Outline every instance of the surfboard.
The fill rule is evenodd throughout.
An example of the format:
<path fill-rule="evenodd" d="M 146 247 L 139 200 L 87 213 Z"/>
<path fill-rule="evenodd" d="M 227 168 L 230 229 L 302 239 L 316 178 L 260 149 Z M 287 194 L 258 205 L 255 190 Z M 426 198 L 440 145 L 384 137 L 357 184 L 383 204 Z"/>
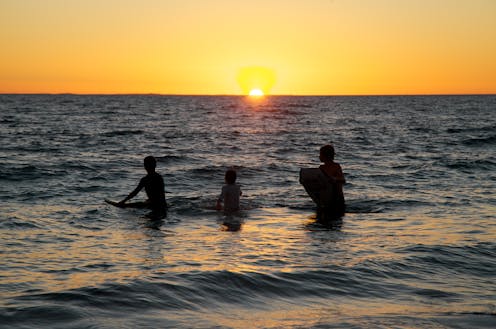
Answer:
<path fill-rule="evenodd" d="M 116 207 L 123 208 L 133 208 L 144 209 L 149 208 L 149 204 L 145 202 L 144 202 L 124 203 L 124 204 L 106 199 L 104 201 L 107 203 Z"/>
<path fill-rule="evenodd" d="M 334 202 L 334 185 L 330 182 L 328 177 L 322 172 L 320 168 L 301 168 L 300 173 L 299 180 L 305 189 L 307 193 L 319 208 L 327 208 L 332 206 Z"/>

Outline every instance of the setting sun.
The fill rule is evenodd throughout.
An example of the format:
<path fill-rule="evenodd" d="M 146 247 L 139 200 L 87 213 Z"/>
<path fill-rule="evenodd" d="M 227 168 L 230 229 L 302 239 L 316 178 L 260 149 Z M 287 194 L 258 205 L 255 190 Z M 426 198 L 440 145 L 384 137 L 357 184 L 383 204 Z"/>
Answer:
<path fill-rule="evenodd" d="M 255 97 L 259 97 L 264 96 L 264 92 L 260 89 L 256 88 L 257 89 L 253 89 L 249 92 L 249 96 Z"/>

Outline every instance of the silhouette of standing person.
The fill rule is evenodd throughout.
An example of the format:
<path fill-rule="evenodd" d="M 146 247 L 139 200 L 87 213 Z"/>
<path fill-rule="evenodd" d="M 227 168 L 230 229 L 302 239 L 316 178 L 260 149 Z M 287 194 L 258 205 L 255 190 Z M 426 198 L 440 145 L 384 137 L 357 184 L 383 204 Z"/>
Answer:
<path fill-rule="evenodd" d="M 146 192 L 148 199 L 145 203 L 147 208 L 151 209 L 151 212 L 146 216 L 152 219 L 159 219 L 165 217 L 167 210 L 167 205 L 165 197 L 164 184 L 162 176 L 155 171 L 156 165 L 156 159 L 152 156 L 147 156 L 144 160 L 144 167 L 148 174 L 142 178 L 136 188 L 124 199 L 117 204 L 117 205 L 124 208 L 126 202 L 134 197 L 144 188 Z"/>

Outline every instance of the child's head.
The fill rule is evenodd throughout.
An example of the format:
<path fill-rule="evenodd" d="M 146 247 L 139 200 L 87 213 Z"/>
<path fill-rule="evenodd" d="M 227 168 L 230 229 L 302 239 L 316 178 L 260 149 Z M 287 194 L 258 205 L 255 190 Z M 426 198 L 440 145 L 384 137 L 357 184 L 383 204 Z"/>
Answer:
<path fill-rule="evenodd" d="M 225 175 L 225 179 L 226 183 L 230 184 L 234 184 L 236 180 L 237 176 L 236 171 L 232 169 L 230 169 L 226 171 Z"/>
<path fill-rule="evenodd" d="M 144 158 L 144 167 L 147 171 L 148 172 L 152 172 L 155 170 L 156 166 L 156 159 L 152 156 L 148 156 Z"/>
<path fill-rule="evenodd" d="M 320 160 L 323 162 L 327 162 L 334 161 L 335 152 L 334 147 L 330 144 L 328 144 L 321 147 L 320 152 Z"/>

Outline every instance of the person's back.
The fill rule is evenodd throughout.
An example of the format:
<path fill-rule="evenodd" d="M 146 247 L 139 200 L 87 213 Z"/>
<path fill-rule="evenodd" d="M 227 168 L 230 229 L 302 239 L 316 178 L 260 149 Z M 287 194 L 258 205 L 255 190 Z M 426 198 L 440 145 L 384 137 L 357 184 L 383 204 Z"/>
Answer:
<path fill-rule="evenodd" d="M 222 207 L 221 206 L 222 201 L 224 204 L 224 210 L 230 212 L 239 210 L 240 198 L 242 194 L 240 187 L 235 183 L 236 179 L 236 172 L 231 169 L 226 172 L 225 177 L 226 184 L 222 188 L 221 193 L 217 201 L 217 208 L 219 211 Z"/>
<path fill-rule="evenodd" d="M 241 192 L 240 187 L 236 184 L 227 184 L 222 187 L 221 197 L 222 195 L 224 206 L 224 210 L 229 211 L 234 211 L 239 210 L 240 196 Z"/>
<path fill-rule="evenodd" d="M 150 207 L 153 213 L 159 214 L 164 213 L 167 206 L 165 197 L 164 184 L 163 179 L 161 175 L 154 171 L 149 173 L 144 177 L 142 179 L 143 183 L 148 199 L 150 203 Z"/>
<path fill-rule="evenodd" d="M 344 176 L 342 172 L 341 166 L 337 163 L 332 162 L 334 163 L 327 163 L 323 165 L 320 166 L 320 168 L 327 176 L 333 180 L 333 184 L 335 184 L 335 188 L 338 196 L 343 197 L 343 188 L 342 188 L 344 181 Z"/>

